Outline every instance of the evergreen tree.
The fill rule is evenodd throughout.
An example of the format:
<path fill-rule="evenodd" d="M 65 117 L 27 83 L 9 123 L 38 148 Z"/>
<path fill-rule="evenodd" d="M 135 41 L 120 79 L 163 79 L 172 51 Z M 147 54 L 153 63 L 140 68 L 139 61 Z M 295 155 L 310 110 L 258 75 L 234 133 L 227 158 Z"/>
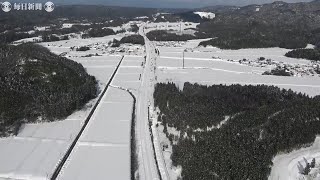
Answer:
<path fill-rule="evenodd" d="M 312 168 L 314 168 L 316 163 L 315 158 L 313 158 L 311 163 L 310 166 Z"/>

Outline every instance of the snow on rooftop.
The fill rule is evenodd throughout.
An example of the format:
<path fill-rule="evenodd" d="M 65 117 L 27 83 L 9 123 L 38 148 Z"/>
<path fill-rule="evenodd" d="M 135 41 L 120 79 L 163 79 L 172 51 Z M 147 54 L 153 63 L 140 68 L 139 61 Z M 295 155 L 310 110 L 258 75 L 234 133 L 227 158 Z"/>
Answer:
<path fill-rule="evenodd" d="M 315 45 L 309 44 L 306 46 L 306 49 L 314 49 L 315 47 Z"/>
<path fill-rule="evenodd" d="M 18 40 L 12 43 L 17 44 L 31 42 L 35 42 L 43 40 L 42 39 L 42 37 L 38 36 L 40 37 L 34 37 L 22 39 Z"/>
<path fill-rule="evenodd" d="M 74 25 L 73 24 L 69 23 L 64 23 L 63 25 L 62 23 L 62 28 L 70 28 Z"/>
<path fill-rule="evenodd" d="M 35 25 L 34 30 L 39 31 L 47 31 L 45 30 L 50 29 L 50 26 L 42 26 L 38 27 L 36 26 Z"/>
<path fill-rule="evenodd" d="M 167 15 L 172 13 L 157 13 L 153 16 L 157 17 L 161 15 Z"/>
<path fill-rule="evenodd" d="M 194 12 L 194 14 L 198 14 L 201 18 L 212 19 L 216 18 L 215 17 L 215 14 L 211 12 Z"/>
<path fill-rule="evenodd" d="M 148 19 L 148 17 L 146 16 L 142 16 L 138 17 L 133 18 L 135 19 Z"/>

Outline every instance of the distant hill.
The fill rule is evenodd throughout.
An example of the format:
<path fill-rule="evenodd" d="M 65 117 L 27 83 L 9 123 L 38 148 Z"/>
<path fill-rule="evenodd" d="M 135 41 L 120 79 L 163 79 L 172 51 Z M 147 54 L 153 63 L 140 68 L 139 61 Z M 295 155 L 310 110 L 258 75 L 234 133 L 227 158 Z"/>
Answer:
<path fill-rule="evenodd" d="M 239 7 L 237 6 L 230 6 L 219 5 L 215 6 L 209 6 L 201 8 L 194 9 L 197 11 L 211 12 L 215 13 L 219 13 L 230 12 L 235 10 Z"/>
<path fill-rule="evenodd" d="M 34 26 L 45 26 L 56 27 L 60 29 L 62 29 L 58 27 L 65 21 L 80 23 L 100 23 L 98 24 L 109 22 L 108 25 L 113 26 L 113 25 L 117 26 L 117 21 L 121 24 L 129 21 L 130 20 L 135 20 L 134 18 L 142 16 L 146 16 L 151 18 L 153 14 L 157 13 L 159 11 L 156 9 L 144 8 L 122 7 L 109 6 L 87 5 L 66 5 L 62 6 L 57 6 L 53 12 L 49 13 L 42 11 L 11 11 L 7 13 L 0 11 L 0 40 L 2 40 L 0 43 L 5 43 L 24 38 L 28 38 L 33 36 L 31 34 L 25 33 L 34 30 Z M 8 34 L 4 34 L 5 31 Z"/>
<path fill-rule="evenodd" d="M 140 16 L 150 16 L 158 11 L 156 8 L 146 8 L 124 7 L 110 6 L 92 5 L 67 5 L 63 6 L 59 6 L 53 11 L 53 15 L 55 16 L 64 17 L 75 17 L 96 18 L 98 17 L 103 18 L 117 18 L 121 17 L 126 18 L 132 18 Z"/>
<path fill-rule="evenodd" d="M 204 22 L 199 25 L 200 30 L 212 35 L 212 37 L 218 37 L 218 38 L 207 43 L 203 43 L 230 49 L 264 47 L 273 47 L 278 46 L 286 48 L 298 48 L 305 47 L 309 43 L 316 44 L 320 39 L 320 1 L 316 1 L 305 3 L 287 3 L 279 1 L 270 4 L 258 5 L 252 5 L 241 7 L 231 11 L 226 11 L 216 15 L 216 17 L 211 21 Z"/>

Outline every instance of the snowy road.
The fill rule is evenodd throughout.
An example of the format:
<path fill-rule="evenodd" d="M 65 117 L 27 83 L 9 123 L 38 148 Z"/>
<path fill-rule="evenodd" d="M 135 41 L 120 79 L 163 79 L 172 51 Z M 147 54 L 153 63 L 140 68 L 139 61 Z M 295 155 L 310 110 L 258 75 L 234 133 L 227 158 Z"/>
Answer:
<path fill-rule="evenodd" d="M 308 179 L 302 176 L 299 172 L 299 165 L 306 166 L 306 164 L 305 160 L 306 160 L 310 163 L 314 157 L 317 163 L 320 159 L 320 151 L 319 153 L 320 145 L 320 137 L 318 136 L 315 140 L 313 145 L 312 146 L 295 150 L 289 153 L 279 154 L 273 159 L 273 166 L 270 173 L 269 180 L 293 180 Z M 313 169 L 311 173 L 308 175 L 313 176 L 318 177 L 313 179 L 319 179 L 320 175 L 316 176 L 319 172 L 319 170 L 315 169 Z"/>
<path fill-rule="evenodd" d="M 148 108 L 153 106 L 153 94 L 154 86 L 156 81 L 155 74 L 156 60 L 157 56 L 155 47 L 146 36 L 144 30 L 145 25 L 142 25 L 139 30 L 139 34 L 143 36 L 145 41 L 146 53 L 146 62 L 144 66 L 144 69 L 141 80 L 141 87 L 138 95 L 137 106 L 137 132 L 139 155 L 138 153 L 139 161 L 139 177 L 144 180 L 151 180 L 164 179 L 160 177 L 159 166 L 157 161 L 155 155 L 154 149 L 149 127 L 149 119 Z"/>

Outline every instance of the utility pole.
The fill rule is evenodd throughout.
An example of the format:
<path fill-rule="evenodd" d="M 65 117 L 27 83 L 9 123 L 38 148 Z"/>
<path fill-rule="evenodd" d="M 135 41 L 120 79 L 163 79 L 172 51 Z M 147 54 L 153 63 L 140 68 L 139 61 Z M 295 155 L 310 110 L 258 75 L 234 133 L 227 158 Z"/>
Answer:
<path fill-rule="evenodd" d="M 184 59 L 184 54 L 185 50 L 183 50 L 183 62 L 182 66 L 183 64 L 183 70 L 184 68 L 184 62 L 185 64 Z"/>
<path fill-rule="evenodd" d="M 148 106 L 148 121 L 150 121 L 150 113 L 149 115 L 150 111 L 150 106 Z"/>

